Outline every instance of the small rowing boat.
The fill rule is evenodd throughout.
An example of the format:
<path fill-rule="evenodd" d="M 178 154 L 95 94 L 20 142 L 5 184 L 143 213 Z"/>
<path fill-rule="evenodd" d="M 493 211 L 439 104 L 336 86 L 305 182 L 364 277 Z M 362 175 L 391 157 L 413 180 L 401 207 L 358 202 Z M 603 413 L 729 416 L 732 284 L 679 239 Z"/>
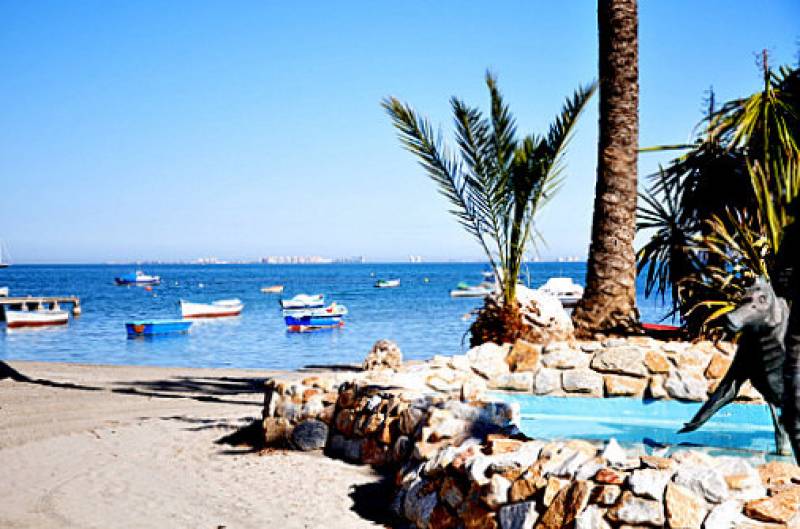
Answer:
<path fill-rule="evenodd" d="M 192 324 L 192 321 L 180 320 L 141 320 L 126 323 L 126 330 L 129 337 L 152 336 L 181 333 L 187 333 Z"/>
<path fill-rule="evenodd" d="M 485 297 L 491 294 L 494 290 L 494 286 L 492 283 L 484 282 L 474 287 L 462 282 L 457 285 L 456 289 L 450 291 L 450 296 L 456 298 L 470 298 Z"/>
<path fill-rule="evenodd" d="M 26 310 L 5 310 L 5 317 L 8 328 L 38 327 L 64 325 L 68 324 L 69 316 L 68 312 L 60 309 L 57 306 L 52 309 L 42 309 L 30 311 Z"/>
<path fill-rule="evenodd" d="M 327 307 L 313 309 L 293 310 L 283 310 L 284 319 L 287 326 L 339 326 L 342 322 L 342 317 L 348 313 L 347 307 L 333 303 Z"/>
<path fill-rule="evenodd" d="M 116 285 L 150 285 L 159 284 L 161 280 L 159 276 L 154 276 L 146 274 L 143 271 L 139 270 L 135 272 L 123 275 L 115 278 Z"/>
<path fill-rule="evenodd" d="M 294 333 L 299 333 L 319 331 L 330 330 L 343 327 L 344 326 L 344 322 L 340 320 L 339 322 L 328 325 L 291 325 L 287 326 L 287 331 Z"/>
<path fill-rule="evenodd" d="M 271 293 L 281 293 L 285 290 L 283 285 L 274 285 L 272 286 L 262 287 L 260 290 L 261 292 L 266 294 Z"/>
<path fill-rule="evenodd" d="M 0 287 L 0 297 L 8 297 L 9 295 L 9 288 L 7 287 Z"/>
<path fill-rule="evenodd" d="M 324 296 L 321 294 L 315 295 L 299 294 L 290 299 L 281 299 L 280 304 L 283 309 L 295 309 L 318 308 L 323 307 L 324 303 Z"/>
<path fill-rule="evenodd" d="M 400 279 L 390 279 L 388 280 L 379 280 L 374 284 L 375 288 L 394 288 L 400 286 Z"/>
<path fill-rule="evenodd" d="M 203 318 L 226 317 L 238 316 L 242 312 L 244 305 L 239 299 L 232 299 L 228 300 L 223 300 L 215 301 L 209 304 L 189 302 L 181 300 L 180 305 L 183 318 Z"/>

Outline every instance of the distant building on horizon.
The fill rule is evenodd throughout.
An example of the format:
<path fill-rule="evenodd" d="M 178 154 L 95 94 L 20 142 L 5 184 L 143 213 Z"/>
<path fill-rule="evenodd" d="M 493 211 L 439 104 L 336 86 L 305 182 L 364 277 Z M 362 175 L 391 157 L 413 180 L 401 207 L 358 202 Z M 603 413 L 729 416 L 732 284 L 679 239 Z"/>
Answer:
<path fill-rule="evenodd" d="M 423 260 L 422 256 L 418 255 L 409 255 L 408 260 L 411 263 L 421 263 L 424 261 Z"/>
<path fill-rule="evenodd" d="M 261 263 L 266 264 L 330 264 L 334 262 L 334 260 L 330 258 L 318 256 L 268 256 L 261 259 Z"/>

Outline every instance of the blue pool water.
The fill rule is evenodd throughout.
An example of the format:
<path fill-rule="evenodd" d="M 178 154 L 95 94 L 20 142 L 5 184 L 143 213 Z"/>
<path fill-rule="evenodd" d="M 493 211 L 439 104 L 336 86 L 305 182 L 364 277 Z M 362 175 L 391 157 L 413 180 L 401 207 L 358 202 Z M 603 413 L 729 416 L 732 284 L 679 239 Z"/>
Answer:
<path fill-rule="evenodd" d="M 139 287 L 114 286 L 113 277 L 136 270 L 133 266 L 84 265 L 35 266 L 17 265 L 0 270 L 0 286 L 9 286 L 13 295 L 76 295 L 81 298 L 83 314 L 64 328 L 8 331 L 0 324 L 0 359 L 207 367 L 221 366 L 292 369 L 310 364 L 360 362 L 375 341 L 384 337 L 398 342 L 406 358 L 427 358 L 435 354 L 456 354 L 466 349 L 469 322 L 461 318 L 480 304 L 480 300 L 450 298 L 449 292 L 459 281 L 479 282 L 484 265 L 477 263 L 440 264 L 286 265 L 164 265 L 143 267 L 146 272 L 162 276 L 162 284 L 149 292 Z M 324 293 L 328 300 L 344 304 L 350 309 L 345 328 L 313 334 L 287 334 L 278 305 L 279 296 L 262 294 L 259 287 L 273 284 L 286 284 L 285 297 L 301 293 Z M 127 340 L 124 322 L 138 319 L 179 317 L 178 299 L 202 302 L 235 297 L 242 299 L 246 308 L 239 318 L 195 323 L 189 334 L 150 340 Z M 551 276 L 569 276 L 581 284 L 585 277 L 585 263 L 536 263 L 529 266 L 532 286 L 538 286 Z M 639 300 L 645 321 L 656 321 L 663 311 L 653 301 Z M 375 278 L 401 278 L 401 287 L 394 289 L 374 289 Z"/>
<path fill-rule="evenodd" d="M 672 401 L 646 401 L 628 398 L 598 399 L 554 397 L 503 393 L 498 395 L 507 402 L 517 402 L 520 406 L 523 432 L 534 438 L 547 439 L 579 438 L 590 440 L 600 440 L 614 437 L 622 444 L 655 447 L 696 446 L 711 447 L 724 451 L 774 452 L 775 448 L 773 428 L 768 408 L 764 405 L 740 404 L 734 403 L 725 407 L 700 429 L 686 434 L 677 434 L 678 430 L 695 414 L 701 404 Z"/>

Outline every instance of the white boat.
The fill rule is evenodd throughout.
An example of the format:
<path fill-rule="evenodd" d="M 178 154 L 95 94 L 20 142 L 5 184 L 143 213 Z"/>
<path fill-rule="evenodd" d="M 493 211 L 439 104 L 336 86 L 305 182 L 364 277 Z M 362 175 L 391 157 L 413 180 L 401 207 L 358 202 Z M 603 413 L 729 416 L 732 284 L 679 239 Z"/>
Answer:
<path fill-rule="evenodd" d="M 390 279 L 388 280 L 379 280 L 373 285 L 377 288 L 394 288 L 400 286 L 400 279 Z"/>
<path fill-rule="evenodd" d="M 456 289 L 450 291 L 450 296 L 457 298 L 467 298 L 486 297 L 494 292 L 494 284 L 487 282 L 483 282 L 478 285 L 472 286 L 462 283 L 459 284 Z"/>
<path fill-rule="evenodd" d="M 329 306 L 316 308 L 290 309 L 283 309 L 283 316 L 305 317 L 303 316 L 318 317 L 340 317 L 348 314 L 348 309 L 343 305 L 332 302 Z"/>
<path fill-rule="evenodd" d="M 115 278 L 116 285 L 150 285 L 159 284 L 161 280 L 159 276 L 155 276 L 146 274 L 141 270 L 137 270 L 132 274 L 125 274 Z"/>
<path fill-rule="evenodd" d="M 272 286 L 262 287 L 260 290 L 261 292 L 266 294 L 269 293 L 281 293 L 285 290 L 283 285 L 274 285 Z"/>
<path fill-rule="evenodd" d="M 61 325 L 66 325 L 69 319 L 69 315 L 67 311 L 62 310 L 57 307 L 53 309 L 42 309 L 30 311 L 24 310 L 5 310 L 5 317 L 8 328 L 37 327 Z"/>
<path fill-rule="evenodd" d="M 294 309 L 317 308 L 323 307 L 324 303 L 324 296 L 321 294 L 315 295 L 299 294 L 289 299 L 281 299 L 280 304 L 283 309 Z"/>
<path fill-rule="evenodd" d="M 239 299 L 223 300 L 215 301 L 209 304 L 184 301 L 180 301 L 181 312 L 183 318 L 202 318 L 225 317 L 237 316 L 242 312 L 244 305 Z"/>
<path fill-rule="evenodd" d="M 8 297 L 9 295 L 9 288 L 7 287 L 0 287 L 0 297 Z"/>
<path fill-rule="evenodd" d="M 536 290 L 558 298 L 564 307 L 571 307 L 576 305 L 583 295 L 584 289 L 581 285 L 574 283 L 571 278 L 565 277 L 554 277 L 547 280 L 544 285 L 541 286 Z"/>

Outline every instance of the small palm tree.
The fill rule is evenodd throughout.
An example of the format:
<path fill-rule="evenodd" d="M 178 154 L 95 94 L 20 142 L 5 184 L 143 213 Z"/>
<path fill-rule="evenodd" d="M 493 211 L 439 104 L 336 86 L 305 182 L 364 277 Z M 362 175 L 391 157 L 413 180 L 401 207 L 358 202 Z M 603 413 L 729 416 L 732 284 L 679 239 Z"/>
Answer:
<path fill-rule="evenodd" d="M 468 232 L 479 242 L 487 257 L 500 287 L 503 305 L 510 309 L 516 309 L 516 288 L 527 245 L 535 236 L 534 219 L 540 207 L 553 196 L 560 184 L 564 153 L 578 118 L 596 88 L 595 83 L 579 88 L 567 99 L 561 111 L 545 135 L 531 134 L 522 138 L 517 138 L 515 121 L 501 95 L 494 76 L 487 72 L 485 79 L 489 91 L 491 109 L 488 117 L 456 97 L 451 98 L 458 153 L 447 148 L 427 119 L 419 116 L 412 107 L 392 97 L 383 100 L 382 105 L 392 119 L 403 145 L 418 158 L 420 163 L 452 205 L 452 212 Z"/>

